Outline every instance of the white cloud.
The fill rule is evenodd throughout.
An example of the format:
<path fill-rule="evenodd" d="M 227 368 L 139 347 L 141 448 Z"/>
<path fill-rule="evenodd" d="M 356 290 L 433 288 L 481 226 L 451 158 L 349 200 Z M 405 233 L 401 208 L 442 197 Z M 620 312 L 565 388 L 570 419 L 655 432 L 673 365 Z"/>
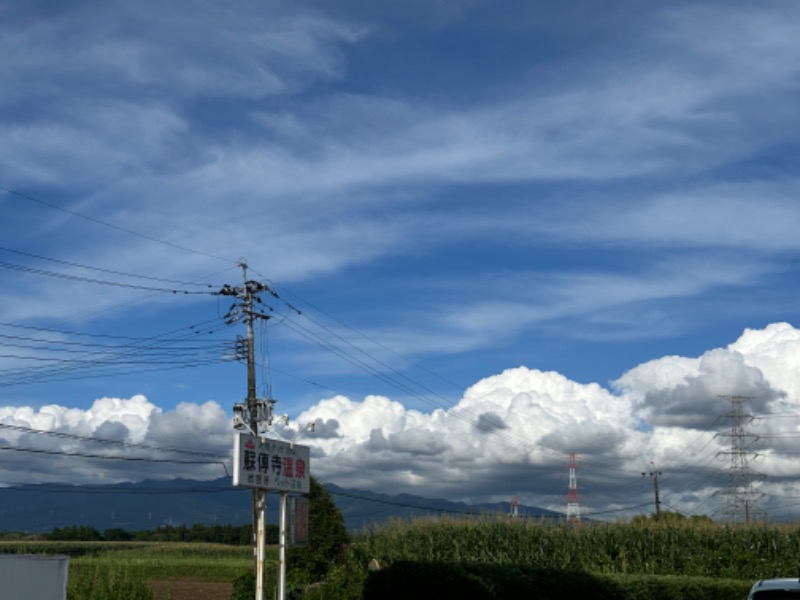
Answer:
<path fill-rule="evenodd" d="M 761 330 L 749 330 L 730 348 L 712 349 L 700 357 L 666 357 L 634 367 L 616 382 L 617 394 L 598 386 L 575 383 L 556 373 L 545 373 L 520 367 L 483 380 L 471 387 L 452 409 L 425 414 L 406 410 L 386 399 L 369 398 L 360 403 L 341 397 L 321 402 L 300 415 L 299 421 L 337 422 L 338 437 L 307 441 L 315 450 L 315 474 L 345 486 L 472 498 L 502 498 L 504 493 L 520 493 L 529 503 L 559 507 L 566 478 L 566 455 L 577 451 L 586 474 L 584 492 L 594 510 L 621 485 L 638 489 L 627 499 L 628 506 L 648 500 L 649 488 L 638 484 L 639 470 L 647 469 L 651 462 L 666 473 L 662 492 L 674 508 L 712 513 L 721 498 L 711 494 L 724 485 L 730 455 L 722 453 L 730 442 L 730 401 L 720 395 L 752 396 L 744 410 L 769 411 L 798 403 L 794 396 L 781 393 L 779 372 L 795 370 L 790 360 L 771 360 L 769 376 L 751 363 L 793 353 L 800 331 L 780 323 Z M 775 464 L 760 467 L 793 486 L 800 469 L 773 444 L 769 460 Z M 501 473 L 512 478 L 500 482 L 495 477 Z M 487 425 L 497 426 L 489 435 Z"/>
<path fill-rule="evenodd" d="M 556 59 L 503 64 L 509 74 L 477 93 L 458 95 L 386 81 L 366 58 L 400 47 L 403 33 L 388 19 L 362 13 L 382 27 L 377 34 L 322 2 L 316 10 L 277 3 L 225 6 L 203 1 L 190 11 L 156 1 L 93 7 L 76 5 L 0 28 L 0 87 L 0 161 L 14 186 L 103 221 L 173 244 L 172 248 L 110 228 L 0 196 L 8 241 L 74 262 L 180 280 L 206 280 L 210 256 L 246 260 L 279 282 L 353 282 L 351 299 L 374 287 L 380 259 L 392 257 L 391 271 L 414 271 L 415 280 L 398 273 L 395 294 L 369 296 L 393 318 L 373 336 L 405 354 L 442 354 L 497 347 L 530 329 L 560 330 L 566 338 L 618 339 L 679 330 L 711 313 L 742 314 L 744 302 L 717 302 L 722 292 L 760 287 L 789 271 L 785 253 L 798 251 L 798 178 L 762 157 L 794 141 L 799 43 L 792 26 L 797 8 L 790 4 L 658 8 L 626 24 L 631 30 L 553 54 Z M 708 472 L 708 456 L 681 455 L 680 446 L 708 433 L 726 394 L 755 395 L 754 411 L 794 410 L 800 387 L 800 336 L 785 323 L 747 332 L 733 344 L 695 357 L 666 357 L 635 367 L 620 377 L 613 391 L 522 367 L 477 382 L 450 411 L 417 412 L 388 397 L 327 398 L 303 414 L 319 424 L 315 445 L 320 473 L 371 488 L 409 485 L 466 496 L 505 492 L 530 477 L 548 504 L 558 505 L 564 453 L 575 450 L 616 468 L 639 469 L 641 461 L 682 461 Z M 51 406 L 0 413 L 31 426 L 166 445 L 205 444 L 228 451 L 226 412 L 213 403 L 160 410 L 141 397 L 97 400 L 87 411 Z M 85 286 L 16 274 L 3 279 L 2 320 L 82 319 L 142 297 L 120 289 L 100 293 Z M 445 2 L 429 9 L 444 9 L 442 27 L 469 16 L 466 4 Z M 786 441 L 770 440 L 781 477 L 792 471 Z M 157 311 L 164 300 L 153 296 L 136 305 Z M 771 419 L 760 426 L 765 433 L 779 432 L 783 424 Z M 364 267 L 366 284 L 346 278 Z M 207 254 L 179 252 L 175 246 L 195 247 Z M 410 288 L 424 303 L 407 303 Z M 122 472 L 99 467 L 109 479 Z"/>
<path fill-rule="evenodd" d="M 274 3 L 270 7 L 261 2 L 255 11 L 241 5 L 223 7 L 212 2 L 201 2 L 190 9 L 156 2 L 140 2 L 135 4 L 117 3 L 99 9 L 76 7 L 38 19 L 17 22 L 17 27 L 0 38 L 1 55 L 0 70 L 8 80 L 33 72 L 52 77 L 39 80 L 39 97 L 48 92 L 55 96 L 65 81 L 71 78 L 84 82 L 86 98 L 99 91 L 107 92 L 112 82 L 117 88 L 140 89 L 183 95 L 237 96 L 255 98 L 277 93 L 293 92 L 316 80 L 338 78 L 342 72 L 342 58 L 336 45 L 356 42 L 363 34 L 363 28 L 338 22 L 321 14 Z M 28 52 L 15 52 L 23 46 Z"/>
<path fill-rule="evenodd" d="M 521 367 L 484 380 L 469 389 L 462 400 L 449 411 L 437 410 L 429 414 L 406 410 L 389 400 L 370 397 L 361 403 L 340 397 L 324 401 L 301 414 L 297 420 L 337 421 L 339 438 L 318 440 L 312 436 L 309 442 L 318 452 L 314 457 L 317 473 L 342 485 L 401 491 L 412 481 L 435 494 L 480 496 L 479 489 L 484 486 L 488 495 L 502 493 L 488 485 L 501 472 L 541 468 L 560 462 L 569 451 L 585 451 L 607 456 L 619 451 L 634 423 L 625 401 L 594 385 L 577 384 L 556 373 L 544 373 Z M 497 486 L 514 487 L 509 481 L 498 482 Z M 388 471 L 384 467 L 393 462 L 396 466 Z"/>
<path fill-rule="evenodd" d="M 637 403 L 637 408 L 645 421 L 653 425 L 678 426 L 705 429 L 715 426 L 718 418 L 728 410 L 728 396 L 741 396 L 750 398 L 748 403 L 749 409 L 758 412 L 766 412 L 769 402 L 786 394 L 781 390 L 773 389 L 760 370 L 746 364 L 743 356 L 739 353 L 718 349 L 706 353 L 698 360 L 696 373 L 684 375 L 680 383 L 660 389 L 651 387 Z"/>
<path fill-rule="evenodd" d="M 0 440 L 11 447 L 32 450 L 47 450 L 49 454 L 6 450 L 0 463 L 0 480 L 8 482 L 64 482 L 74 484 L 110 483 L 148 479 L 189 478 L 205 479 L 224 476 L 225 471 L 220 463 L 227 461 L 147 448 L 153 447 L 200 451 L 225 456 L 229 455 L 232 436 L 228 418 L 220 406 L 214 402 L 198 405 L 180 404 L 174 410 L 164 411 L 140 395 L 129 398 L 103 398 L 96 400 L 87 411 L 50 404 L 37 410 L 28 407 L 0 406 L 0 423 L 11 427 L 0 429 Z M 80 440 L 86 437 L 135 445 L 139 447 Z M 129 460 L 108 460 L 82 457 L 75 454 L 118 457 Z M 29 430 L 48 431 L 58 435 L 49 436 Z M 207 461 L 207 465 L 187 464 L 193 461 Z"/>
<path fill-rule="evenodd" d="M 236 239 L 235 257 L 270 265 L 270 276 L 279 281 L 303 281 L 439 245 L 470 242 L 499 234 L 513 239 L 702 248 L 712 245 L 779 251 L 796 248 L 796 182 L 711 185 L 684 182 L 684 176 L 755 153 L 782 136 L 786 128 L 750 122 L 740 97 L 756 88 L 761 96 L 782 100 L 797 68 L 793 60 L 772 61 L 772 53 L 794 56 L 800 47 L 787 30 L 783 6 L 748 19 L 743 9 L 654 12 L 658 34 L 632 40 L 644 50 L 622 68 L 590 56 L 579 80 L 546 83 L 525 78 L 507 87 L 503 98 L 444 102 L 374 90 L 322 89 L 290 103 L 225 105 L 220 123 L 195 106 L 195 102 L 224 103 L 306 89 L 314 82 L 347 77 L 347 49 L 372 42 L 365 27 L 326 17 L 324 12 L 274 5 L 273 12 L 223 9 L 207 2 L 191 15 L 173 7 L 138 3 L 95 12 L 65 11 L 0 38 L 9 52 L 0 64 L 9 91 L 38 101 L 0 128 L 0 159 L 17 182 L 95 192 L 75 207 L 101 219 L 174 243 L 225 256 Z M 488 316 L 500 305 L 521 322 L 538 323 L 555 309 L 571 315 L 628 305 L 632 301 L 696 295 L 714 285 L 749 284 L 773 265 L 739 256 L 702 262 L 692 256 L 672 270 L 662 262 L 656 266 L 659 275 L 584 273 L 552 277 L 554 292 L 574 299 L 554 306 L 514 305 L 499 297 L 467 309 L 483 315 L 481 321 L 453 312 L 455 330 L 447 337 L 468 348 L 484 342 L 487 331 L 471 332 L 464 323 L 491 325 Z M 548 209 L 550 202 L 506 203 L 495 193 L 490 201 L 452 211 L 435 191 L 450 184 L 579 181 L 613 182 L 649 173 L 678 178 L 676 188 L 610 202 L 612 191 L 597 191 L 604 201 L 580 202 L 576 213 Z M 105 258 L 136 273 L 165 269 L 197 275 L 198 256 L 182 256 L 168 263 L 155 257 L 165 248 L 100 229 L 91 233 L 94 244 L 69 250 L 71 260 L 93 264 Z M 99 310 L 121 301 L 120 295 L 69 295 L 51 286 L 59 316 L 92 302 Z M 37 305 L 8 298 L 5 311 L 14 318 L 28 318 L 54 305 L 51 297 Z M 744 58 L 755 64 L 769 55 L 771 70 L 756 82 L 735 77 Z M 737 55 L 719 51 L 731 42 L 731 31 L 737 31 Z M 697 37 L 698 23 L 717 23 L 722 19 L 728 27 L 708 27 Z M 593 307 L 574 306 L 575 298 L 592 298 Z M 738 268 L 715 268 L 724 261 Z M 724 74 L 709 80 L 705 71 Z M 703 72 L 692 70 L 702 58 Z M 35 296 L 20 286 L 20 296 Z"/>
<path fill-rule="evenodd" d="M 760 370 L 773 386 L 788 393 L 787 402 L 793 402 L 800 397 L 800 373 L 796 367 L 800 362 L 800 330 L 787 323 L 775 323 L 767 326 L 763 329 L 746 329 L 740 338 L 727 347 L 730 351 L 741 353 L 745 358 L 746 363 Z"/>
<path fill-rule="evenodd" d="M 480 380 L 451 408 L 422 413 L 383 396 L 368 396 L 360 401 L 341 396 L 324 399 L 295 417 L 291 426 L 278 429 L 287 438 L 308 422 L 316 423 L 315 432 L 305 431 L 299 441 L 312 447 L 312 474 L 343 486 L 387 492 L 491 501 L 517 495 L 526 503 L 562 509 L 566 493 L 568 453 L 579 454 L 581 490 L 586 510 L 602 510 L 612 506 L 633 506 L 648 502 L 650 491 L 639 473 L 653 465 L 663 472 L 662 495 L 673 508 L 709 513 L 721 502 L 712 492 L 725 485 L 731 427 L 729 402 L 720 395 L 752 396 L 743 407 L 766 416 L 798 411 L 795 368 L 800 342 L 800 331 L 785 323 L 745 331 L 730 347 L 713 349 L 696 358 L 671 356 L 641 364 L 621 376 L 612 392 L 596 384 L 579 384 L 559 374 L 520 367 Z M 87 411 L 48 404 L 37 411 L 28 407 L 0 407 L 0 422 L 8 425 L 157 446 L 229 454 L 232 437 L 228 412 L 214 402 L 180 404 L 173 410 L 164 411 L 140 395 L 129 398 L 99 398 Z M 210 478 L 222 475 L 220 466 L 148 465 L 6 451 L 0 469 L 2 479 L 86 483 L 176 476 Z M 799 494 L 799 472 L 790 435 L 800 435 L 800 418 L 784 417 L 744 425 L 762 437 L 763 461 L 753 467 L 769 475 L 769 490 L 787 489 Z M 102 445 L 4 428 L 0 432 L 4 444 L 66 452 L 100 451 L 118 455 L 183 458 L 164 452 Z M 632 490 L 623 501 L 618 498 L 618 489 Z M 781 396 L 781 385 L 790 391 Z"/>
<path fill-rule="evenodd" d="M 665 247 L 691 249 L 731 249 L 738 252 L 749 249 L 764 253 L 798 250 L 797 236 L 793 235 L 800 223 L 800 212 L 796 200 L 800 187 L 800 182 L 791 178 L 777 181 L 755 181 L 682 187 L 680 191 L 643 196 L 639 202 L 609 200 L 589 208 L 590 216 L 578 219 L 559 218 L 549 230 L 541 234 L 569 240 L 638 246 L 644 244 L 652 247 Z"/>

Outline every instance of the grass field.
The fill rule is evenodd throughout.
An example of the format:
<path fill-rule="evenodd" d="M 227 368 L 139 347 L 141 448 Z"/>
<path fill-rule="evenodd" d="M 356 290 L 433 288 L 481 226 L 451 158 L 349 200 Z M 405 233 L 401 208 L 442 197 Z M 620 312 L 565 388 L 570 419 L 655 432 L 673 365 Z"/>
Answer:
<path fill-rule="evenodd" d="M 150 592 L 155 600 L 182 600 L 190 598 L 197 600 L 229 600 L 234 580 L 253 567 L 252 548 L 204 544 L 189 544 L 161 543 L 157 544 L 145 544 L 134 548 L 106 549 L 98 553 L 88 553 L 70 560 L 69 600 L 104 600 L 114 598 L 147 599 Z"/>
<path fill-rule="evenodd" d="M 253 568 L 252 549 L 247 547 L 194 543 L 76 542 L 0 542 L 0 553 L 29 554 L 65 554 L 70 556 L 68 592 L 68 600 L 182 600 L 190 598 L 197 600 L 221 600 L 230 598 L 233 581 Z"/>

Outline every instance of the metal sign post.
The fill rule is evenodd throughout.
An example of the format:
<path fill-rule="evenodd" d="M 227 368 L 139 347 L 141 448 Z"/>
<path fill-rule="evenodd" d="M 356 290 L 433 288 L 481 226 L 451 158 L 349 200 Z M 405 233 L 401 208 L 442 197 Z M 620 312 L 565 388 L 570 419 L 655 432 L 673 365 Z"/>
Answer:
<path fill-rule="evenodd" d="M 286 582 L 286 536 L 287 514 L 287 493 L 283 491 L 280 495 L 279 518 L 279 547 L 278 570 L 278 583 L 277 600 L 285 600 Z"/>
<path fill-rule="evenodd" d="M 265 534 L 266 506 L 266 501 L 267 495 L 265 491 L 258 490 L 258 519 L 256 545 L 256 564 L 256 581 L 255 600 L 264 600 L 264 570 L 266 541 Z"/>

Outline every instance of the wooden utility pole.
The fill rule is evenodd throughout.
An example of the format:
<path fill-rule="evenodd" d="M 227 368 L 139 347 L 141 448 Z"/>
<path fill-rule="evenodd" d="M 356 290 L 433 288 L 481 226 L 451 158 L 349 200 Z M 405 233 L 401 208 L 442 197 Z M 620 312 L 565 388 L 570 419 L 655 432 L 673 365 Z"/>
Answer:
<path fill-rule="evenodd" d="M 661 503 L 659 493 L 659 488 L 658 479 L 662 474 L 661 472 L 656 470 L 653 463 L 651 461 L 651 470 L 649 473 L 653 481 L 655 500 L 655 515 L 657 520 L 660 515 L 660 507 Z M 644 477 L 648 475 L 648 473 L 643 472 L 642 475 Z"/>

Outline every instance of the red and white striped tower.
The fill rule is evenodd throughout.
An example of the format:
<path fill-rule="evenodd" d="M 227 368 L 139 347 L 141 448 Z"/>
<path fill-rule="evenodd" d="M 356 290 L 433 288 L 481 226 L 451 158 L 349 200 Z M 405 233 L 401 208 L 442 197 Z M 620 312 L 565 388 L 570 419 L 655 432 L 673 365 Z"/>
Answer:
<path fill-rule="evenodd" d="M 567 499 L 566 519 L 568 524 L 580 524 L 580 509 L 576 474 L 577 464 L 575 452 L 569 454 L 569 485 Z"/>

